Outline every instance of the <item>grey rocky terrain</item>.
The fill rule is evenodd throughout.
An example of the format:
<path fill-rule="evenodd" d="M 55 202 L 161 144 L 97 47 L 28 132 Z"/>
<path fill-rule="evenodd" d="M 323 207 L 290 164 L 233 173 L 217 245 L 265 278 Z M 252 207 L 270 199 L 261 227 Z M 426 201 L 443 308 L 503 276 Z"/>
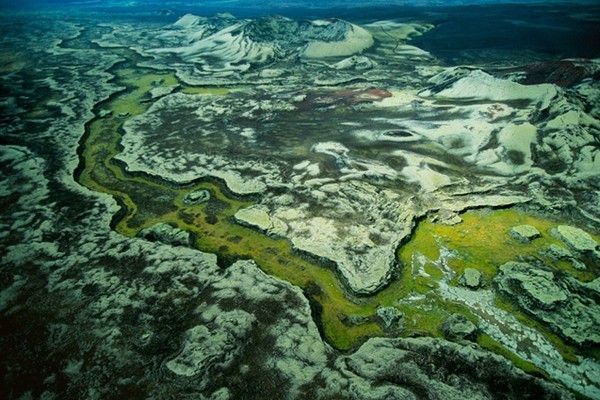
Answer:
<path fill-rule="evenodd" d="M 550 236 L 561 242 L 543 250 L 554 260 L 574 262 L 584 272 L 597 274 L 600 263 L 597 235 L 600 218 L 600 110 L 597 60 L 578 60 L 582 78 L 568 87 L 546 82 L 526 84 L 524 76 L 481 66 L 447 67 L 427 52 L 411 45 L 408 39 L 434 28 L 430 23 L 385 21 L 356 24 L 340 20 L 295 21 L 285 18 L 239 19 L 227 14 L 208 18 L 186 15 L 171 25 L 94 19 L 91 15 L 66 20 L 61 14 L 13 21 L 2 18 L 0 43 L 10 48 L 1 67 L 0 176 L 0 337 L 2 385 L 0 399 L 192 398 L 197 399 L 545 399 L 600 398 L 600 365 L 593 354 L 579 355 L 567 362 L 544 330 L 526 324 L 496 303 L 498 298 L 510 298 L 516 308 L 572 346 L 596 350 L 600 340 L 599 277 L 585 282 L 536 260 L 514 260 L 500 266 L 492 279 L 472 268 L 455 277 L 448 265 L 450 250 L 431 262 L 442 276 L 430 292 L 471 311 L 470 319 L 450 311 L 438 337 L 401 335 L 411 318 L 392 306 L 379 306 L 356 325 L 376 320 L 385 333 L 361 341 L 346 352 L 327 344 L 316 307 L 306 290 L 264 272 L 253 260 L 239 258 L 224 267 L 217 255 L 194 249 L 196 236 L 170 223 L 154 222 L 128 237 L 113 229 L 125 207 L 120 196 L 86 188 L 78 181 L 83 158 L 80 150 L 94 118 L 121 118 L 119 148 L 115 163 L 136 179 L 156 183 L 160 178 L 177 188 L 205 179 L 220 183 L 233 198 L 253 202 L 234 213 L 230 222 L 288 241 L 297 253 L 332 266 L 347 296 L 359 303 L 393 283 L 404 266 L 398 262 L 397 249 L 409 241 L 418 223 L 429 216 L 449 226 L 462 223 L 459 213 L 472 209 L 526 205 L 531 210 L 571 216 L 576 226 L 560 225 L 550 234 L 520 224 L 504 235 L 523 247 Z M 141 57 L 134 63 L 158 71 L 174 71 L 183 86 L 203 85 L 197 93 L 176 87 L 151 89 L 148 109 L 134 116 L 102 112 L 104 103 L 123 91 L 110 69 L 124 61 L 123 46 Z M 476 343 L 481 332 L 538 369 L 534 373 Z M 217 196 L 204 188 L 177 199 L 188 206 L 206 206 Z"/>

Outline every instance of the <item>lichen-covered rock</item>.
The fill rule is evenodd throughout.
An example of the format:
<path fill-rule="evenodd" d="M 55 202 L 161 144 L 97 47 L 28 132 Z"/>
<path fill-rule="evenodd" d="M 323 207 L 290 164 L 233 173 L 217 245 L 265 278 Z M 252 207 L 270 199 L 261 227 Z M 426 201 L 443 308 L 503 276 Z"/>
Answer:
<path fill-rule="evenodd" d="M 598 243 L 585 231 L 579 228 L 566 225 L 560 225 L 555 230 L 557 236 L 571 248 L 576 251 L 584 253 L 587 252 L 593 252 L 598 248 Z"/>
<path fill-rule="evenodd" d="M 527 243 L 541 236 L 541 235 L 537 228 L 530 225 L 519 225 L 511 228 L 510 233 L 512 237 L 524 243 Z"/>
<path fill-rule="evenodd" d="M 272 224 L 267 208 L 262 206 L 251 206 L 246 208 L 240 209 L 235 215 L 235 219 L 240 223 L 253 226 L 261 230 L 266 231 L 271 228 Z"/>
<path fill-rule="evenodd" d="M 464 272 L 459 279 L 459 284 L 472 289 L 476 289 L 482 286 L 482 276 L 481 272 L 475 269 L 471 268 L 465 268 Z"/>
<path fill-rule="evenodd" d="M 402 328 L 404 317 L 403 313 L 394 307 L 379 307 L 376 311 L 377 316 L 380 320 L 384 329 L 389 330 L 398 330 Z"/>
<path fill-rule="evenodd" d="M 191 237 L 189 232 L 174 227 L 166 223 L 159 223 L 141 230 L 138 234 L 138 236 L 148 240 L 161 242 L 166 244 L 182 246 L 189 246 Z"/>
<path fill-rule="evenodd" d="M 255 205 L 241 209 L 235 213 L 234 218 L 238 223 L 256 228 L 266 233 L 278 235 L 283 235 L 287 230 L 287 226 L 283 221 L 278 218 L 271 216 L 267 207 L 260 205 Z"/>
<path fill-rule="evenodd" d="M 546 250 L 543 252 L 555 260 L 568 259 L 572 257 L 573 255 L 569 250 L 562 246 L 554 244 L 550 244 Z"/>
<path fill-rule="evenodd" d="M 500 267 L 498 274 L 494 279 L 499 291 L 508 296 L 533 317 L 546 323 L 557 333 L 563 337 L 579 345 L 600 343 L 600 306 L 597 302 L 598 296 L 594 285 L 587 284 L 563 274 L 557 274 L 542 266 L 536 266 L 522 262 L 508 262 Z"/>
<path fill-rule="evenodd" d="M 189 193 L 184 197 L 183 201 L 185 204 L 192 205 L 200 204 L 205 202 L 209 200 L 210 198 L 210 192 L 207 190 L 202 189 L 200 190 L 194 191 Z"/>
<path fill-rule="evenodd" d="M 447 318 L 442 326 L 442 331 L 447 338 L 456 340 L 457 339 L 474 339 L 476 335 L 477 331 L 477 326 L 472 322 L 468 320 L 465 316 L 458 314 L 453 314 Z"/>
<path fill-rule="evenodd" d="M 354 393 L 350 399 L 411 399 L 420 398 L 454 400 L 472 399 L 477 400 L 507 398 L 574 399 L 569 392 L 525 373 L 515 367 L 503 357 L 492 354 L 477 347 L 454 343 L 439 339 L 428 338 L 388 339 L 375 338 L 369 340 L 353 354 L 338 358 L 336 365 L 344 375 L 353 378 L 348 382 L 340 383 L 338 391 L 323 391 L 327 398 L 334 398 L 348 390 Z"/>
<path fill-rule="evenodd" d="M 516 262 L 510 262 L 503 265 L 499 268 L 499 274 L 496 281 L 501 289 L 506 292 L 516 291 L 522 294 L 521 298 L 523 302 L 531 303 L 530 307 L 539 307 L 545 309 L 553 309 L 562 302 L 567 301 L 567 293 L 564 288 L 556 284 L 554 272 L 538 268 L 526 263 Z"/>
<path fill-rule="evenodd" d="M 458 214 L 457 212 L 445 209 L 441 209 L 433 216 L 431 220 L 436 223 L 452 226 L 458 224 L 462 222 L 462 218 Z"/>
<path fill-rule="evenodd" d="M 208 317 L 205 325 L 198 325 L 187 331 L 183 349 L 177 356 L 166 363 L 166 367 L 175 374 L 190 377 L 202 373 L 208 375 L 213 368 L 221 370 L 229 366 L 235 356 L 241 349 L 240 343 L 243 343 L 255 319 L 251 314 L 241 310 L 234 310 L 227 312 L 220 312 L 214 317 Z"/>

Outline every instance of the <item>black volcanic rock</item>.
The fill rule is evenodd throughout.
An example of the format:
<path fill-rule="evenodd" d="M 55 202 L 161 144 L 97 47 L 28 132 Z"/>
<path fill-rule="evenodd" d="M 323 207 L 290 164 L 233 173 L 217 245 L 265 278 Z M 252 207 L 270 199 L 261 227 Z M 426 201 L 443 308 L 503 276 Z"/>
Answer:
<path fill-rule="evenodd" d="M 582 65 L 578 65 L 572 61 L 568 60 L 561 60 L 559 61 L 551 61 L 532 64 L 525 67 L 524 71 L 526 76 L 521 83 L 526 84 L 531 84 L 552 83 L 562 87 L 570 87 L 575 85 L 590 75 L 589 71 Z"/>

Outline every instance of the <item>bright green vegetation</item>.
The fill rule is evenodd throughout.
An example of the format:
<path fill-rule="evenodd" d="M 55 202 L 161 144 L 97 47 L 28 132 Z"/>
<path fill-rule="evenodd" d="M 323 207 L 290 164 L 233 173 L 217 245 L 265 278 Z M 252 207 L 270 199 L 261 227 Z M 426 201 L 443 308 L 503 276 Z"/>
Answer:
<path fill-rule="evenodd" d="M 221 96 L 229 94 L 233 89 L 218 87 L 186 87 L 182 89 L 182 93 L 189 94 L 214 95 L 219 95 Z"/>
<path fill-rule="evenodd" d="M 466 212 L 462 216 L 463 222 L 453 226 L 432 223 L 427 220 L 421 222 L 416 229 L 410 241 L 399 250 L 399 257 L 404 266 L 410 266 L 413 254 L 422 254 L 430 261 L 425 266 L 426 273 L 436 269 L 434 263 L 440 256 L 440 250 L 442 246 L 455 254 L 448 259 L 448 264 L 455 274 L 450 283 L 456 285 L 465 268 L 474 268 L 481 272 L 485 281 L 490 282 L 497 272 L 499 266 L 511 260 L 535 258 L 543 261 L 548 266 L 565 272 L 582 281 L 590 281 L 598 276 L 598 271 L 587 269 L 582 271 L 575 268 L 570 261 L 554 261 L 543 254 L 550 244 L 565 245 L 551 234 L 551 230 L 565 221 L 556 221 L 527 214 L 514 208 L 497 210 L 479 210 Z M 567 361 L 575 362 L 576 349 L 566 343 L 543 324 L 534 320 L 522 311 L 508 299 L 496 298 L 496 306 L 511 313 L 523 324 L 534 328 L 545 335 Z M 511 237 L 509 232 L 512 227 L 525 224 L 532 225 L 540 231 L 541 236 L 529 243 L 523 243 Z M 439 275 L 426 278 L 419 276 L 414 278 L 404 269 L 402 280 L 414 279 L 416 292 L 428 293 L 427 287 L 435 286 Z M 435 326 L 442 322 L 434 312 L 426 316 L 422 324 Z M 492 338 L 481 339 L 486 336 L 481 334 L 479 344 L 493 350 L 498 348 L 499 344 L 492 344 Z M 449 310 L 448 305 L 440 304 L 443 309 Z M 593 235 L 598 242 L 600 237 Z M 499 354 L 508 353 L 505 349 Z"/>
<path fill-rule="evenodd" d="M 466 267 L 477 268 L 489 281 L 496 273 L 497 267 L 503 263 L 523 257 L 536 257 L 544 260 L 547 265 L 566 272 L 583 281 L 589 281 L 595 278 L 596 274 L 590 270 L 577 270 L 570 261 L 564 261 L 556 262 L 541 255 L 550 244 L 565 245 L 551 234 L 551 230 L 561 223 L 568 224 L 564 221 L 557 221 L 541 218 L 511 209 L 490 211 L 484 210 L 467 212 L 462 216 L 463 222 L 454 226 L 450 226 L 428 223 L 422 223 L 417 230 L 418 242 L 426 245 L 427 249 L 422 249 L 429 258 L 436 259 L 439 255 L 432 244 L 427 245 L 428 240 L 432 241 L 437 238 L 450 249 L 455 251 L 460 255 L 450 261 L 450 265 L 457 274 L 461 274 Z M 512 238 L 509 232 L 512 227 L 525 224 L 531 225 L 537 228 L 542 236 L 529 243 L 523 243 Z"/>
<path fill-rule="evenodd" d="M 508 350 L 488 335 L 484 334 L 480 334 L 478 338 L 477 343 L 481 346 L 496 353 L 501 355 L 510 360 L 517 367 L 524 371 L 530 373 L 534 373 L 540 375 L 545 375 L 544 371 L 535 366 L 534 364 L 528 361 L 524 360 Z"/>
<path fill-rule="evenodd" d="M 406 315 L 403 335 L 441 336 L 440 326 L 450 313 L 461 313 L 476 322 L 476 316 L 464 306 L 443 299 L 434 291 L 444 274 L 434 262 L 439 258 L 441 245 L 460 254 L 449 262 L 455 273 L 452 285 L 466 267 L 478 268 L 489 283 L 501 263 L 526 255 L 537 256 L 541 249 L 557 241 L 548 232 L 557 222 L 535 217 L 513 209 L 469 212 L 463 215 L 463 223 L 451 227 L 423 221 L 419 224 L 412 239 L 399 250 L 398 257 L 403 267 L 394 281 L 385 289 L 369 298 L 356 298 L 347 292 L 334 271 L 296 254 L 287 240 L 274 238 L 235 223 L 232 218 L 236 211 L 251 204 L 250 200 L 231 197 L 224 192 L 219 184 L 207 181 L 182 187 L 173 185 L 156 177 L 128 173 L 113 158 L 119 151 L 120 127 L 126 119 L 144 112 L 150 103 L 143 101 L 150 89 L 157 85 L 175 86 L 179 84 L 173 73 L 154 72 L 125 63 L 112 68 L 118 82 L 128 89 L 99 106 L 97 110 L 110 110 L 111 114 L 94 120 L 88 127 L 88 132 L 81 146 L 82 170 L 78 180 L 90 189 L 112 195 L 123 205 L 123 212 L 116 224 L 116 230 L 127 236 L 135 236 L 141 229 L 159 222 L 170 223 L 195 234 L 197 249 L 218 254 L 224 261 L 251 258 L 267 273 L 287 281 L 303 289 L 311 301 L 318 303 L 321 309 L 320 324 L 328 342 L 338 349 L 350 349 L 369 337 L 385 334 L 373 315 L 379 306 L 395 306 Z M 524 223 L 532 224 L 544 235 L 530 244 L 521 244 L 507 235 L 510 227 Z M 512 359 L 515 364 L 528 371 L 538 371 L 533 365 L 522 360 L 485 335 L 480 335 L 479 344 Z M 516 309 L 512 310 L 527 324 L 534 326 L 551 338 L 567 359 L 572 359 L 574 351 L 546 329 Z M 185 194 L 202 188 L 211 191 L 211 198 L 207 203 L 194 206 L 183 204 Z M 212 95 L 227 95 L 231 89 L 184 87 L 181 91 L 185 93 Z M 423 267 L 428 276 L 413 275 L 412 260 L 417 253 L 431 260 Z M 594 278 L 592 271 L 579 272 L 566 262 L 554 265 L 585 281 Z M 346 316 L 363 316 L 371 318 L 365 323 L 351 326 L 343 322 Z M 506 309 L 510 304 L 499 301 L 499 305 Z"/>

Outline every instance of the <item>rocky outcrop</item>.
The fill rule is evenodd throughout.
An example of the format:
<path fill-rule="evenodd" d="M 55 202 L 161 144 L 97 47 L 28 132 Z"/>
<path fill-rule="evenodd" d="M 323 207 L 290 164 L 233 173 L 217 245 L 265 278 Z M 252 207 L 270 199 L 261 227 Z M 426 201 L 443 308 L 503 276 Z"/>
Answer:
<path fill-rule="evenodd" d="M 522 262 L 508 262 L 500 267 L 498 274 L 494 280 L 500 292 L 506 295 L 532 316 L 546 323 L 556 332 L 565 338 L 579 345 L 600 343 L 600 306 L 598 302 L 599 297 L 588 286 L 575 279 L 563 274 L 556 273 L 545 267 Z"/>
<path fill-rule="evenodd" d="M 427 338 L 414 338 L 412 339 L 370 339 L 355 353 L 339 359 L 336 364 L 345 374 L 359 377 L 368 381 L 380 383 L 361 388 L 356 381 L 350 383 L 350 389 L 357 393 L 351 398 L 362 399 L 404 399 L 423 398 L 456 400 L 471 399 L 475 400 L 508 398 L 574 399 L 570 393 L 553 385 L 525 373 L 511 365 L 505 358 L 491 354 L 475 346 L 451 343 L 444 340 Z"/>
<path fill-rule="evenodd" d="M 332 65 L 332 68 L 339 70 L 354 70 L 361 71 L 371 69 L 378 64 L 366 56 L 352 56 L 336 63 Z"/>
<path fill-rule="evenodd" d="M 477 332 L 477 326 L 472 322 L 468 320 L 465 316 L 458 314 L 453 314 L 445 320 L 442 326 L 442 331 L 447 338 L 453 340 L 472 340 L 476 338 Z"/>
<path fill-rule="evenodd" d="M 462 222 L 462 218 L 458 214 L 457 212 L 444 209 L 441 209 L 431 217 L 431 221 L 437 223 L 451 226 L 456 225 Z"/>
<path fill-rule="evenodd" d="M 543 252 L 548 255 L 553 259 L 555 260 L 568 259 L 572 257 L 573 257 L 573 255 L 569 250 L 562 246 L 555 244 L 550 244 Z"/>
<path fill-rule="evenodd" d="M 210 192 L 207 190 L 202 189 L 200 190 L 194 191 L 187 194 L 186 195 L 183 200 L 184 203 L 190 205 L 195 205 L 207 202 L 210 198 Z"/>
<path fill-rule="evenodd" d="M 555 230 L 555 234 L 574 251 L 582 253 L 593 253 L 597 251 L 598 247 L 598 243 L 585 231 L 579 228 L 566 225 L 560 225 Z"/>
<path fill-rule="evenodd" d="M 260 205 L 256 205 L 241 209 L 233 216 L 238 223 L 256 228 L 266 233 L 277 235 L 283 235 L 287 230 L 287 225 L 282 221 L 280 219 L 271 217 L 267 207 Z"/>
<path fill-rule="evenodd" d="M 376 310 L 376 314 L 385 330 L 393 331 L 401 329 L 403 324 L 404 316 L 397 308 L 393 307 L 380 307 Z"/>
<path fill-rule="evenodd" d="M 252 327 L 256 320 L 252 315 L 242 310 L 236 310 L 224 312 L 217 309 L 207 309 L 203 314 L 203 324 L 195 326 L 186 332 L 186 336 L 182 350 L 177 356 L 166 363 L 166 367 L 175 374 L 187 377 L 203 374 L 205 380 L 217 370 L 223 370 L 230 365 L 241 349 L 239 342 L 244 341 L 249 334 Z"/>
<path fill-rule="evenodd" d="M 178 246 L 190 246 L 191 242 L 191 238 L 189 232 L 176 228 L 166 223 L 159 223 L 141 230 L 138 234 L 138 236 L 150 241 L 155 241 Z"/>
<path fill-rule="evenodd" d="M 533 240 L 541 236 L 540 232 L 534 227 L 530 225 L 520 225 L 513 227 L 510 231 L 510 235 L 514 238 L 524 243 L 528 243 Z"/>
<path fill-rule="evenodd" d="M 524 297 L 520 298 L 520 303 L 527 305 L 527 308 L 539 308 L 550 310 L 557 308 L 561 303 L 565 303 L 567 299 L 567 291 L 555 282 L 555 274 L 551 271 L 539 268 L 526 263 L 510 262 L 503 265 L 499 268 L 499 275 L 496 279 L 496 281 L 504 292 L 511 292 L 510 287 L 515 288 L 515 292 L 521 291 Z"/>
<path fill-rule="evenodd" d="M 476 289 L 482 286 L 482 276 L 481 272 L 475 269 L 471 268 L 465 268 L 464 272 L 459 279 L 459 284 L 472 289 Z"/>

